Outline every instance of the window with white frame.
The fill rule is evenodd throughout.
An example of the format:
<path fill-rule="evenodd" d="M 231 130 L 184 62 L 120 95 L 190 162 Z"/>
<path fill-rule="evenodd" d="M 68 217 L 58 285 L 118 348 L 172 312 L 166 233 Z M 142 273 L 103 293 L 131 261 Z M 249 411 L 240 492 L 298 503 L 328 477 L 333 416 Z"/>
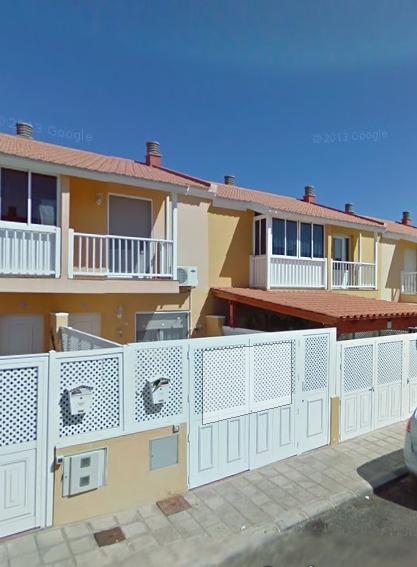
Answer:
<path fill-rule="evenodd" d="M 183 311 L 168 312 L 160 311 L 161 312 L 136 313 L 136 342 L 186 339 L 189 335 L 189 312 Z"/>
<path fill-rule="evenodd" d="M 272 220 L 272 255 L 296 257 L 311 258 L 324 258 L 324 227 L 321 225 L 274 218 Z"/>
<path fill-rule="evenodd" d="M 254 255 L 258 256 L 259 255 L 266 255 L 266 218 L 264 217 L 259 219 L 255 219 L 254 224 Z"/>
<path fill-rule="evenodd" d="M 0 217 L 3 221 L 56 226 L 57 224 L 57 178 L 52 176 L 10 169 L 2 168 L 0 178 Z"/>

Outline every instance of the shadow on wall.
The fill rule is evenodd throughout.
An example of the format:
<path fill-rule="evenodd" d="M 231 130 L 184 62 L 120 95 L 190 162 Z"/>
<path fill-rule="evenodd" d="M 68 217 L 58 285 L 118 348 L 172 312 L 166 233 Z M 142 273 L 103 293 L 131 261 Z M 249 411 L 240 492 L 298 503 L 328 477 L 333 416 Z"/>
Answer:
<path fill-rule="evenodd" d="M 386 290 L 390 292 L 390 297 L 386 299 L 393 301 L 398 302 L 400 298 L 401 278 L 401 271 L 403 270 L 404 262 L 404 250 L 400 247 L 396 246 L 389 268 L 386 280 L 386 282 L 382 282 L 381 288 Z"/>
<path fill-rule="evenodd" d="M 214 245 L 215 257 L 215 262 L 218 262 L 224 253 L 224 260 L 217 274 L 217 266 L 210 266 L 210 282 L 212 286 L 219 285 L 218 278 L 229 278 L 227 286 L 242 287 L 249 287 L 249 257 L 252 252 L 252 224 L 253 214 L 245 211 L 239 212 L 218 209 L 211 206 L 208 211 L 214 216 L 220 217 L 223 222 L 223 230 L 215 236 L 218 240 L 217 245 Z M 233 225 L 234 230 L 230 229 Z"/>

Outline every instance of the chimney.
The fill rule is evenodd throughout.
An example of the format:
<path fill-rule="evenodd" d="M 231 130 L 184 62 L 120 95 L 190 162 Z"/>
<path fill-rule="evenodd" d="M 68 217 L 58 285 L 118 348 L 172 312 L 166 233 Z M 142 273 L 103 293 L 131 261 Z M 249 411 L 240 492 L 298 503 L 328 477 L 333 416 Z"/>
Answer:
<path fill-rule="evenodd" d="M 345 213 L 349 214 L 353 214 L 353 207 L 352 203 L 346 203 L 345 206 Z"/>
<path fill-rule="evenodd" d="M 16 125 L 16 135 L 26 138 L 31 139 L 33 139 L 33 128 L 32 124 L 23 122 L 17 122 Z"/>
<path fill-rule="evenodd" d="M 224 178 L 224 183 L 227 185 L 235 185 L 235 176 L 233 175 L 225 175 Z"/>
<path fill-rule="evenodd" d="M 411 225 L 412 223 L 410 213 L 411 212 L 405 211 L 402 214 L 402 218 L 401 223 L 405 225 Z"/>
<path fill-rule="evenodd" d="M 145 155 L 146 164 L 152 166 L 161 166 L 162 162 L 161 159 L 162 157 L 160 153 L 160 146 L 159 142 L 155 141 L 147 141 L 146 144 L 146 157 Z"/>
<path fill-rule="evenodd" d="M 312 186 L 305 186 L 305 191 L 304 195 L 303 200 L 304 201 L 308 203 L 315 203 L 316 201 L 316 197 L 314 191 L 314 187 Z"/>

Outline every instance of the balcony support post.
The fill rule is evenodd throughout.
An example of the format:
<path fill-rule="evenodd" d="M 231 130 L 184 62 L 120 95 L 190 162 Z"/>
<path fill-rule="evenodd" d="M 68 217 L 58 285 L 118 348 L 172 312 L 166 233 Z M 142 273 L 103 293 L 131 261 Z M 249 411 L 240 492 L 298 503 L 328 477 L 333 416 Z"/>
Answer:
<path fill-rule="evenodd" d="M 374 234 L 374 283 L 374 289 L 377 290 L 378 288 L 377 281 L 378 283 L 378 235 L 375 231 Z"/>
<path fill-rule="evenodd" d="M 271 270 L 272 248 L 272 219 L 271 215 L 267 215 L 266 220 L 266 289 L 270 290 L 271 286 Z"/>
<path fill-rule="evenodd" d="M 175 281 L 177 278 L 177 252 L 178 230 L 178 222 L 177 199 L 177 194 L 172 192 L 171 197 L 171 205 L 172 209 L 171 218 L 171 238 L 173 242 L 172 262 L 173 278 Z"/>
<path fill-rule="evenodd" d="M 235 328 L 237 323 L 237 305 L 234 301 L 229 301 L 228 304 L 228 323 L 231 328 Z"/>
<path fill-rule="evenodd" d="M 61 276 L 63 279 L 67 279 L 69 274 L 69 235 L 70 213 L 70 181 L 68 176 L 59 176 L 59 183 L 60 207 L 59 209 L 60 217 L 61 239 L 60 254 L 61 252 Z"/>

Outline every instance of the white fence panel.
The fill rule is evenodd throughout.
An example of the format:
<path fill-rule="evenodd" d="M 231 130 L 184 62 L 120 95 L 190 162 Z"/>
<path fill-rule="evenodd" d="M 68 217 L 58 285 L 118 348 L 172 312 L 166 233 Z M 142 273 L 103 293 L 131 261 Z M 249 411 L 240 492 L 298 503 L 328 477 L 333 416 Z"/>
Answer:
<path fill-rule="evenodd" d="M 122 346 L 118 343 L 69 327 L 61 326 L 60 331 L 61 343 L 62 351 L 66 352 L 90 350 L 104 349 L 105 348 L 121 347 Z"/>
<path fill-rule="evenodd" d="M 73 444 L 87 442 L 119 435 L 123 433 L 124 425 L 123 394 L 123 348 L 115 349 L 96 350 L 90 353 L 52 353 L 50 362 L 52 378 L 50 382 L 50 398 L 53 402 L 56 409 L 51 418 L 55 417 L 53 436 L 58 446 L 68 446 Z M 70 410 L 69 391 L 83 385 L 92 387 L 92 405 L 87 413 L 80 415 L 72 415 Z"/>
<path fill-rule="evenodd" d="M 342 441 L 390 424 L 400 420 L 406 416 L 417 390 L 413 385 L 412 374 L 413 363 L 411 362 L 416 343 L 416 339 L 411 335 L 396 335 L 398 336 L 350 340 L 339 343 L 340 372 L 341 410 L 341 426 L 340 435 Z"/>

